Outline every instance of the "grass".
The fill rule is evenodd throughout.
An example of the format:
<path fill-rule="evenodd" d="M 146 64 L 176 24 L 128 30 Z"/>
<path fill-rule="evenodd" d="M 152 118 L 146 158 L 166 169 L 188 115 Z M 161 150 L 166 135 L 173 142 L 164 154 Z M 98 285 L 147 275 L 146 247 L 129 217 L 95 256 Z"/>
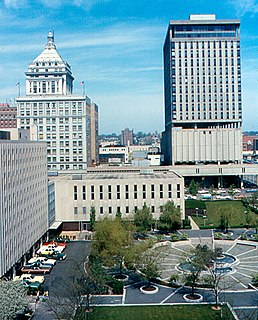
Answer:
<path fill-rule="evenodd" d="M 144 306 L 102 307 L 94 307 L 93 312 L 88 314 L 88 320 L 145 320 L 158 320 L 162 319 L 169 320 L 215 320 L 217 319 L 232 320 L 234 319 L 231 313 L 227 307 L 223 305 L 222 314 L 222 319 L 221 316 L 221 311 L 215 311 L 211 309 L 211 305 L 178 305 L 176 306 Z"/>
<path fill-rule="evenodd" d="M 230 213 L 231 217 L 230 216 L 229 227 L 246 227 L 246 216 L 245 211 L 247 210 L 241 201 L 228 201 L 224 200 L 222 201 L 209 201 L 205 202 L 206 206 L 206 215 L 205 226 L 212 226 L 215 228 L 219 227 L 220 223 L 220 216 L 221 212 L 225 211 Z M 203 217 L 193 217 L 194 221 L 200 226 L 204 226 L 204 221 Z M 254 216 L 256 214 L 250 213 Z"/>

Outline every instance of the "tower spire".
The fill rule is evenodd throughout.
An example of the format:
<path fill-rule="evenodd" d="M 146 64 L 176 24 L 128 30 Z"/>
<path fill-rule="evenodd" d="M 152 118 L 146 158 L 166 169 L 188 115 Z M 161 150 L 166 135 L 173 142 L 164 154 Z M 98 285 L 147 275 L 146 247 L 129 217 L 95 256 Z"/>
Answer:
<path fill-rule="evenodd" d="M 48 33 L 47 40 L 46 48 L 50 49 L 52 48 L 56 49 L 56 47 L 54 41 L 54 33 L 53 31 L 49 31 Z"/>

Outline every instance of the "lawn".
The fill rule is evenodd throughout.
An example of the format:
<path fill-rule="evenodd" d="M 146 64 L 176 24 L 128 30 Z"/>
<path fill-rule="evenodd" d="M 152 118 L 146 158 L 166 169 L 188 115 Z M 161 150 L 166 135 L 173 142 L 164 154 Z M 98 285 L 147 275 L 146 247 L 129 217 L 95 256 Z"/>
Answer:
<path fill-rule="evenodd" d="M 222 318 L 220 311 L 215 311 L 211 309 L 211 305 L 184 305 L 178 306 L 142 306 L 100 307 L 95 307 L 92 313 L 88 314 L 88 320 L 145 320 L 159 320 L 163 319 L 168 320 L 215 320 L 217 319 L 232 320 L 234 319 L 228 308 L 225 306 L 223 307 Z"/>
<path fill-rule="evenodd" d="M 229 227 L 246 227 L 246 216 L 245 211 L 247 210 L 241 201 L 231 201 L 224 200 L 222 201 L 205 201 L 206 207 L 206 215 L 205 226 L 212 226 L 215 228 L 219 227 L 220 223 L 220 216 L 221 212 L 225 211 L 230 213 L 231 215 L 229 223 Z M 200 226 L 204 226 L 204 217 L 193 217 L 194 221 Z M 251 214 L 255 216 L 255 212 Z"/>

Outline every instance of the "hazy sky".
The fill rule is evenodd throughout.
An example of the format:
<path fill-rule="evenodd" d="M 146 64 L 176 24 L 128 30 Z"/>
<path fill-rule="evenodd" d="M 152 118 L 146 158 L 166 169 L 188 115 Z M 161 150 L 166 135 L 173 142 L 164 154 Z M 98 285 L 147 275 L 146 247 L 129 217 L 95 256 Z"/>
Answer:
<path fill-rule="evenodd" d="M 16 83 L 20 80 L 22 96 L 25 94 L 25 72 L 28 66 L 44 48 L 48 31 L 54 30 L 57 48 L 63 59 L 71 63 L 74 79 L 74 93 L 82 93 L 80 82 L 85 80 L 87 95 L 99 105 L 100 133 L 106 133 L 117 132 L 126 127 L 132 128 L 136 131 L 162 131 L 164 127 L 163 120 L 164 109 L 163 98 L 163 67 L 162 48 L 169 21 L 176 19 L 188 19 L 189 14 L 204 13 L 215 13 L 218 19 L 241 19 L 241 45 L 244 130 L 258 130 L 258 4 L 257 0 L 187 0 L 183 1 L 175 0 L 0 0 L 0 102 L 17 95 Z"/>

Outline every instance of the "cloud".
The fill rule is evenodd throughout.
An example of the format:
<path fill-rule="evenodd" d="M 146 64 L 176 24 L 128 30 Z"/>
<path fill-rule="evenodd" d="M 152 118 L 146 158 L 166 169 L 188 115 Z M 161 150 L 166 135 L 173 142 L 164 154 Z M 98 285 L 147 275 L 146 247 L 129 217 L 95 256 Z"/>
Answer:
<path fill-rule="evenodd" d="M 258 12 L 258 4 L 256 0 L 229 0 L 230 4 L 234 7 L 237 15 L 239 17 L 243 16 L 248 13 L 249 14 L 250 14 L 253 16 L 257 14 Z"/>
<path fill-rule="evenodd" d="M 27 0 L 4 0 L 4 6 L 5 4 L 6 8 L 11 9 L 13 8 L 14 9 L 22 8 L 28 5 L 28 4 Z"/>
<path fill-rule="evenodd" d="M 94 6 L 97 4 L 105 3 L 111 1 L 109 0 L 73 0 L 72 3 L 73 5 L 78 7 L 82 7 L 87 10 L 89 10 Z"/>

